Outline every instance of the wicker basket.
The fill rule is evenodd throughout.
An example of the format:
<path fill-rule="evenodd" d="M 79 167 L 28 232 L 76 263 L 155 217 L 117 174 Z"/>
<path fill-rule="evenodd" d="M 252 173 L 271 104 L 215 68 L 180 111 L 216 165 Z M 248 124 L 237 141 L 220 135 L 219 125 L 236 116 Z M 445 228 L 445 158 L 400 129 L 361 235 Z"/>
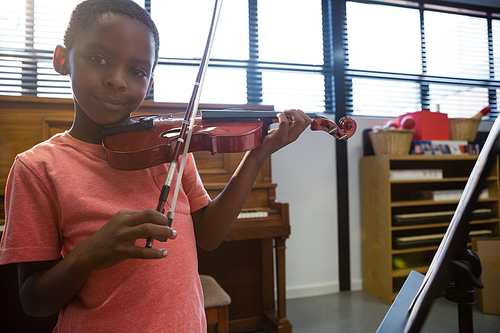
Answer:
<path fill-rule="evenodd" d="M 376 155 L 381 155 L 385 154 L 392 155 L 405 155 L 409 154 L 410 149 L 412 140 L 415 132 L 413 130 L 399 129 L 381 129 L 383 130 L 373 131 L 369 132 L 369 136 L 374 150 Z"/>
<path fill-rule="evenodd" d="M 474 141 L 476 137 L 479 124 L 482 119 L 458 118 L 449 118 L 450 141 L 451 140 Z"/>

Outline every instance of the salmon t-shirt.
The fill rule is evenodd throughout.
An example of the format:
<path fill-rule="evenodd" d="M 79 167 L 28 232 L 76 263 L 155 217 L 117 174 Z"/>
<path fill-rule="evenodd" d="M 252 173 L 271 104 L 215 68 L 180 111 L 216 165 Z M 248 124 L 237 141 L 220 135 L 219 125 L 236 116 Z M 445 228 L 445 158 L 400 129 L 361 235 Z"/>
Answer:
<path fill-rule="evenodd" d="M 105 151 L 101 145 L 86 143 L 73 138 L 65 131 L 17 156 L 8 177 L 5 200 L 6 226 L 1 240 L 0 264 L 54 260 L 66 255 L 105 224 L 120 210 L 143 210 L 156 207 L 161 189 L 166 177 L 168 165 L 161 165 L 142 170 L 124 171 L 114 169 L 108 165 Z M 129 259 L 110 268 L 93 271 L 82 288 L 70 303 L 60 311 L 56 332 L 206 332 L 206 324 L 201 286 L 199 278 L 195 236 L 190 213 L 198 210 L 209 204 L 210 198 L 204 188 L 196 168 L 194 158 L 189 154 L 183 176 L 172 226 L 178 233 L 177 239 L 164 242 L 155 241 L 154 248 L 167 248 L 168 254 L 167 258 L 156 260 Z M 176 175 L 165 209 L 168 211 L 172 198 Z M 137 246 L 144 246 L 146 240 L 137 240 Z"/>

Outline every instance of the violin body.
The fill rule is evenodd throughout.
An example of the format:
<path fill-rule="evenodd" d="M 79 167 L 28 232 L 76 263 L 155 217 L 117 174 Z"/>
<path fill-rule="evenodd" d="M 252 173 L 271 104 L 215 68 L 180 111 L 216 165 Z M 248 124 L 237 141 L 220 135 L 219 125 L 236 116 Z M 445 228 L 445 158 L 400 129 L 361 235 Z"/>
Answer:
<path fill-rule="evenodd" d="M 183 119 L 170 116 L 137 116 L 131 118 L 124 124 L 112 129 L 115 133 L 111 132 L 104 133 L 103 146 L 107 152 L 108 162 L 114 168 L 125 170 L 136 170 L 171 162 L 174 150 L 176 145 Z M 202 151 L 208 151 L 214 154 L 221 153 L 242 152 L 250 150 L 260 145 L 263 136 L 271 122 L 266 123 L 257 119 L 235 122 L 215 123 L 204 121 L 198 117 L 196 117 L 190 144 L 189 152 Z"/>
<path fill-rule="evenodd" d="M 165 163 L 171 163 L 184 120 L 170 115 L 157 115 L 155 116 L 137 116 L 129 118 L 124 124 L 104 130 L 102 143 L 107 153 L 108 162 L 112 167 L 123 170 L 134 170 L 146 168 Z M 203 151 L 208 151 L 212 154 L 242 152 L 254 149 L 260 144 L 267 133 L 270 125 L 276 118 L 277 112 L 270 111 L 218 110 L 201 110 L 201 118 L 196 116 L 188 152 Z M 345 117 L 340 120 L 340 127 L 326 118 L 312 114 L 308 114 L 313 120 L 310 126 L 311 130 L 321 130 L 326 132 L 340 140 L 345 140 L 356 132 L 356 122 L 349 117 Z M 182 142 L 180 150 L 184 149 Z"/>

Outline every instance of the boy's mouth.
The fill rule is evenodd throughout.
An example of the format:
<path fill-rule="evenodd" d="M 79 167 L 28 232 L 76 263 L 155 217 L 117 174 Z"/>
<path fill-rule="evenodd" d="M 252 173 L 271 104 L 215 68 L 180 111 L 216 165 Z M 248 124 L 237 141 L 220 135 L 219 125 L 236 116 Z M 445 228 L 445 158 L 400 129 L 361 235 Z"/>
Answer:
<path fill-rule="evenodd" d="M 103 105 L 105 108 L 113 110 L 119 109 L 121 107 L 126 104 L 126 103 L 118 99 L 113 98 L 104 96 L 95 96 L 95 97 L 101 105 Z"/>

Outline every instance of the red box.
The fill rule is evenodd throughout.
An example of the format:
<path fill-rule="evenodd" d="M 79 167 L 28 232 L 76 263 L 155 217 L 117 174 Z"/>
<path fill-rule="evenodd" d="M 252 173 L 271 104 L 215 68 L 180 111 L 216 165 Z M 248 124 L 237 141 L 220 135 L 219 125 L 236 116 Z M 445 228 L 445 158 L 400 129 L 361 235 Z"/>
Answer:
<path fill-rule="evenodd" d="M 448 140 L 449 140 L 449 124 L 448 115 L 443 113 L 437 112 L 432 112 L 428 110 L 423 110 L 418 112 L 408 113 L 398 117 L 399 122 L 401 122 L 402 118 L 406 116 L 412 116 L 415 121 L 415 125 L 413 129 L 415 133 L 412 141 Z"/>

